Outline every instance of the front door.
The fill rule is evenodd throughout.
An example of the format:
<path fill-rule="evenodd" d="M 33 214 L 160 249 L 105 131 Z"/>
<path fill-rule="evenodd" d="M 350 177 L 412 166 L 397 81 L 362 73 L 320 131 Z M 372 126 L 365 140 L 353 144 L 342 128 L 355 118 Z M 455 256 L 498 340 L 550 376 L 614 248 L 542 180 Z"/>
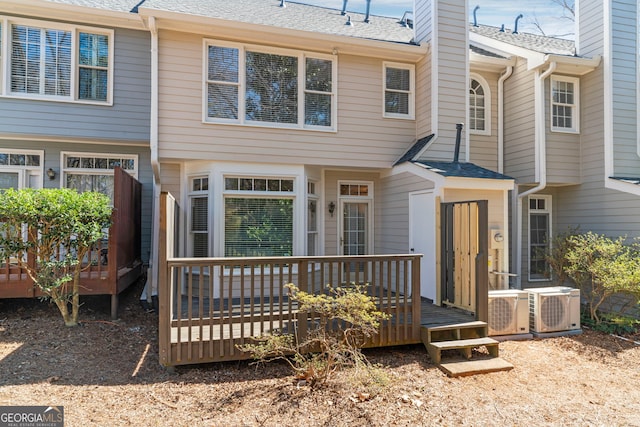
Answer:
<path fill-rule="evenodd" d="M 354 255 L 364 255 L 368 253 L 368 244 L 369 240 L 368 231 L 368 218 L 369 202 L 352 202 L 342 201 L 342 230 L 341 234 L 342 254 L 347 256 Z"/>

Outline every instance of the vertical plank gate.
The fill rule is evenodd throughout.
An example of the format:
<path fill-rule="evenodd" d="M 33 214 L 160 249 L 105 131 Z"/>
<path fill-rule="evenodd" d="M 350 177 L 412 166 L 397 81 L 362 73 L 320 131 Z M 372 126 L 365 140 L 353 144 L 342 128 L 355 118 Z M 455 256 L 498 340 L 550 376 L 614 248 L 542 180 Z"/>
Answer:
<path fill-rule="evenodd" d="M 477 201 L 441 203 L 441 253 L 442 267 L 440 276 L 441 280 L 441 300 L 443 304 L 457 307 L 475 313 L 476 319 L 486 321 L 488 316 L 488 201 Z"/>

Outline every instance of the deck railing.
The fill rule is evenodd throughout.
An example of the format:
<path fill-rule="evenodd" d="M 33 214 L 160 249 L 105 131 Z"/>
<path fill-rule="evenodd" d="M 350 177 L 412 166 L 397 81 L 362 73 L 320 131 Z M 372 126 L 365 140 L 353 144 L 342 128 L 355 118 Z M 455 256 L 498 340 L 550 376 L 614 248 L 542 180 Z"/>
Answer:
<path fill-rule="evenodd" d="M 420 342 L 420 255 L 390 255 L 248 258 L 173 258 L 176 205 L 170 195 L 163 193 L 161 202 L 160 235 L 159 298 L 160 302 L 159 333 L 160 361 L 164 366 L 244 359 L 249 355 L 237 349 L 236 345 L 248 343 L 255 337 L 274 332 L 295 333 L 301 339 L 315 320 L 312 315 L 298 312 L 296 304 L 289 296 L 286 284 L 293 283 L 302 291 L 313 293 L 327 292 L 327 285 L 339 286 L 353 283 L 366 284 L 367 291 L 375 300 L 379 309 L 391 317 L 381 324 L 378 334 L 370 338 L 365 346 L 386 346 Z"/>

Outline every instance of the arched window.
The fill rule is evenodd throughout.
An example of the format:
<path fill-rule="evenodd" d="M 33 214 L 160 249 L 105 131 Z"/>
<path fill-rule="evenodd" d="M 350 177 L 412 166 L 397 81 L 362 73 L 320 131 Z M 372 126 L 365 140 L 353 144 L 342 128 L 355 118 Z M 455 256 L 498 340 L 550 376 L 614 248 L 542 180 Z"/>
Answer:
<path fill-rule="evenodd" d="M 481 77 L 477 75 L 472 75 L 470 80 L 469 89 L 469 128 L 470 132 L 475 134 L 490 135 L 491 131 L 490 117 L 491 113 L 490 102 L 490 94 L 487 82 Z"/>

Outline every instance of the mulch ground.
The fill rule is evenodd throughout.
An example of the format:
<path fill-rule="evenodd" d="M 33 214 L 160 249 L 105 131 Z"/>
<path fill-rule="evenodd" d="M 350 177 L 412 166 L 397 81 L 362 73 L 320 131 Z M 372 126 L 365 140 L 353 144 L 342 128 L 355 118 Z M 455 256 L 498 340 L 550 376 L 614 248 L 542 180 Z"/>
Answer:
<path fill-rule="evenodd" d="M 503 342 L 500 347 L 501 356 L 516 366 L 513 371 L 451 379 L 432 364 L 422 346 L 397 347 L 365 351 L 369 361 L 383 366 L 384 379 L 376 383 L 364 385 L 348 372 L 341 373 L 335 380 L 321 387 L 301 386 L 295 382 L 287 365 L 277 362 L 256 366 L 247 361 L 182 367 L 170 372 L 158 365 L 157 316 L 142 310 L 138 303 L 141 282 L 121 295 L 121 319 L 114 322 L 109 319 L 109 297 L 83 298 L 80 327 L 66 328 L 55 307 L 37 300 L 0 300 L 0 405 L 64 405 L 66 426 L 428 426 L 432 425 L 507 426 L 640 426 L 640 345 L 605 334 L 588 330 L 578 336 L 536 340 Z M 632 341 L 640 341 L 640 336 L 626 336 Z"/>

